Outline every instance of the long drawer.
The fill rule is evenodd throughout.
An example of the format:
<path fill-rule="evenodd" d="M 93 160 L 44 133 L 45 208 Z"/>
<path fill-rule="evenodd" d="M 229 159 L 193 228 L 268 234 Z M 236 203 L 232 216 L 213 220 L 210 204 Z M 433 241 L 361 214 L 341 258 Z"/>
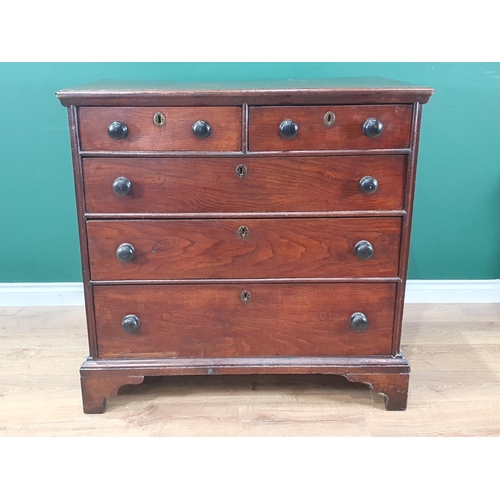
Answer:
<path fill-rule="evenodd" d="M 275 212 L 314 212 L 376 210 L 401 210 L 403 206 L 407 158 L 401 155 L 376 155 L 368 156 L 301 157 L 291 158 L 276 157 L 235 159 L 229 158 L 84 158 L 83 163 L 85 190 L 86 213 L 133 214 L 167 214 L 250 213 Z"/>
<path fill-rule="evenodd" d="M 391 349 L 396 287 L 395 283 L 335 284 L 248 284 L 217 285 L 93 286 L 99 358 L 140 358 L 284 356 L 390 355 Z"/>
<path fill-rule="evenodd" d="M 401 217 L 375 218 L 318 218 L 189 220 L 87 221 L 87 228 L 91 273 L 92 280 L 157 280 L 180 279 L 321 277 L 398 277 Z"/>

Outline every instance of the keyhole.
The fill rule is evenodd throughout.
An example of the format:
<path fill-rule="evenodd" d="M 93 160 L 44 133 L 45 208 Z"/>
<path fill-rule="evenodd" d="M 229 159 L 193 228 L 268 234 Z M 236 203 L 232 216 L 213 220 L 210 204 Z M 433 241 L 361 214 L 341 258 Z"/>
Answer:
<path fill-rule="evenodd" d="M 238 176 L 238 177 L 242 178 L 246 175 L 247 171 L 248 170 L 246 166 L 242 164 L 241 164 L 236 167 L 236 172 Z"/>
<path fill-rule="evenodd" d="M 247 303 L 250 301 L 251 297 L 251 296 L 250 292 L 245 290 L 240 294 L 240 298 L 243 303 Z"/>
<path fill-rule="evenodd" d="M 324 116 L 324 124 L 328 127 L 330 127 L 334 125 L 336 118 L 334 113 L 330 111 L 328 111 Z"/>
<path fill-rule="evenodd" d="M 160 127 L 164 125 L 166 120 L 164 114 L 160 112 L 157 112 L 154 116 L 154 120 L 153 118 L 154 124 L 158 127 Z"/>
<path fill-rule="evenodd" d="M 241 238 L 245 238 L 247 237 L 249 233 L 249 229 L 245 226 L 241 226 L 238 230 L 238 234 Z"/>

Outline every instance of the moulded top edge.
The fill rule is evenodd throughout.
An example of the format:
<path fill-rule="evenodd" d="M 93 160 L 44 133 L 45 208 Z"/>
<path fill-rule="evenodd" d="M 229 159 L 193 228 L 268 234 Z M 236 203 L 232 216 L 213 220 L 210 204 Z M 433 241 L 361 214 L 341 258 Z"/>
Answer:
<path fill-rule="evenodd" d="M 111 99 L 114 105 L 130 105 L 131 101 L 138 100 L 140 105 L 144 105 L 145 99 L 155 104 L 181 98 L 196 105 L 205 98 L 227 100 L 231 105 L 240 101 L 252 104 L 268 104 L 268 99 L 275 98 L 279 100 L 277 104 L 298 102 L 303 99 L 332 99 L 340 103 L 407 103 L 416 102 L 425 103 L 434 92 L 433 88 L 416 86 L 402 82 L 380 78 L 333 78 L 335 79 L 285 80 L 276 80 L 220 82 L 189 82 L 167 81 L 148 82 L 144 81 L 126 81 L 104 80 L 73 88 L 59 91 L 56 95 L 63 105 L 103 105 L 104 99 Z"/>

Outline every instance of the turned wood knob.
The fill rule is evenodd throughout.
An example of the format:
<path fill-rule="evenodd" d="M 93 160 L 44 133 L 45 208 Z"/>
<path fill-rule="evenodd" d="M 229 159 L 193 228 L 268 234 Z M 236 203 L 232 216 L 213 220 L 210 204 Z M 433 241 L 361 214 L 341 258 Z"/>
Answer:
<path fill-rule="evenodd" d="M 287 119 L 289 120 L 284 120 L 279 126 L 279 132 L 282 137 L 287 138 L 292 138 L 296 136 L 298 132 L 298 126 L 294 121 Z"/>
<path fill-rule="evenodd" d="M 123 196 L 129 194 L 131 190 L 132 186 L 132 184 L 130 180 L 125 177 L 118 177 L 113 183 L 112 187 L 115 194 L 121 196 Z"/>
<path fill-rule="evenodd" d="M 108 127 L 108 133 L 111 138 L 116 139 L 124 139 L 128 134 L 128 129 L 125 123 L 120 121 L 113 121 Z"/>
<path fill-rule="evenodd" d="M 131 314 L 125 316 L 122 321 L 122 328 L 125 332 L 130 333 L 131 333 L 137 330 L 140 326 L 140 321 L 138 317 L 135 315 Z"/>
<path fill-rule="evenodd" d="M 374 251 L 373 247 L 369 241 L 365 240 L 360 240 L 354 247 L 354 252 L 358 259 L 363 260 L 367 260 L 373 257 Z"/>
<path fill-rule="evenodd" d="M 378 120 L 374 118 L 368 118 L 364 123 L 362 129 L 364 134 L 368 137 L 376 137 L 380 135 L 383 130 L 383 123 Z"/>
<path fill-rule="evenodd" d="M 210 126 L 206 121 L 200 120 L 199 120 L 192 126 L 192 130 L 194 135 L 199 138 L 206 138 L 210 135 L 211 131 L 211 127 Z"/>
<path fill-rule="evenodd" d="M 116 257 L 122 262 L 129 262 L 134 258 L 135 254 L 135 249 L 132 244 L 128 243 L 123 243 L 117 248 L 116 253 Z"/>
<path fill-rule="evenodd" d="M 361 191 L 367 194 L 371 194 L 376 192 L 378 188 L 378 180 L 370 176 L 364 176 L 359 182 L 359 187 Z"/>
<path fill-rule="evenodd" d="M 361 331 L 365 330 L 368 326 L 368 321 L 366 315 L 360 312 L 356 312 L 351 315 L 351 316 L 349 321 L 352 328 L 353 329 L 357 331 Z"/>

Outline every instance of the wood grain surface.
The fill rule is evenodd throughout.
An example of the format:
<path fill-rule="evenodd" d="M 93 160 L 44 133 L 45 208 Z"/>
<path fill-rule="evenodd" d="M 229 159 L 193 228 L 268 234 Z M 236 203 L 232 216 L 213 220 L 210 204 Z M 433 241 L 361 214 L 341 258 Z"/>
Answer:
<path fill-rule="evenodd" d="M 223 158 L 83 158 L 83 169 L 85 188 L 85 204 L 87 213 L 131 214 L 152 213 L 200 213 L 305 212 L 364 210 L 399 210 L 403 208 L 404 189 L 406 173 L 406 155 L 377 156 L 304 157 L 288 158 L 278 157 L 233 159 Z M 131 181 L 132 189 L 128 195 L 118 196 L 112 191 L 112 183 L 119 177 L 125 177 Z M 359 189 L 359 181 L 366 176 L 372 176 L 379 182 L 376 193 L 366 194 Z M 236 167 L 241 163 L 248 169 L 242 179 L 236 174 Z"/>
<path fill-rule="evenodd" d="M 401 218 L 323 218 L 309 219 L 257 219 L 121 221 L 87 221 L 87 230 L 92 280 L 148 280 L 225 278 L 370 277 L 397 277 L 400 242 Z M 373 258 L 362 260 L 355 255 L 354 248 L 357 243 L 364 240 L 370 242 L 374 250 Z M 131 244 L 135 250 L 135 255 L 130 262 L 121 262 L 115 255 L 118 247 L 125 243 Z M 237 232 L 243 227 L 249 231 L 244 239 Z"/>
<path fill-rule="evenodd" d="M 94 286 L 94 295 L 99 358 L 217 357 L 274 356 L 371 355 L 391 354 L 392 331 L 396 283 L 379 284 L 238 284 L 232 285 Z M 350 316 L 359 310 L 368 317 L 369 325 L 365 331 L 354 331 L 349 324 Z M 121 328 L 122 319 L 129 314 L 137 314 L 142 324 L 134 333 L 125 333 Z M 250 292 L 252 298 L 244 304 L 239 297 L 244 290 Z"/>
<path fill-rule="evenodd" d="M 249 151 L 287 151 L 310 150 L 405 148 L 409 146 L 412 114 L 412 105 L 382 105 L 377 106 L 281 106 L 249 107 Z M 368 118 L 375 118 L 383 123 L 384 128 L 380 136 L 371 138 L 364 135 L 361 128 Z M 291 119 L 298 125 L 298 134 L 293 138 L 282 138 L 279 133 L 279 126 L 282 121 Z M 324 124 L 323 117 L 329 110 L 336 115 L 336 120 L 333 126 L 328 127 Z"/>
<path fill-rule="evenodd" d="M 223 107 L 106 107 L 99 108 L 83 107 L 78 109 L 80 144 L 82 150 L 141 151 L 236 151 L 241 150 L 241 133 L 242 114 L 240 107 L 223 106 Z M 128 136 L 124 139 L 116 140 L 109 136 L 107 130 L 109 125 L 115 121 L 124 122 L 128 128 Z M 206 138 L 202 139 L 195 137 L 192 131 L 192 125 L 199 120 L 203 120 L 209 123 L 212 130 L 210 135 Z M 153 121 L 154 114 L 159 111 L 166 116 L 166 122 L 164 126 L 158 128 Z"/>
<path fill-rule="evenodd" d="M 383 398 L 365 385 L 348 382 L 344 377 L 329 375 L 271 375 L 147 377 L 143 384 L 123 387 L 117 397 L 109 399 L 106 413 L 99 415 L 83 415 L 82 408 L 79 368 L 88 351 L 84 307 L 0 307 L 0 436 L 88 436 L 381 436 L 385 437 L 426 436 L 500 436 L 499 408 L 500 404 L 500 304 L 408 304 L 405 309 L 402 348 L 412 366 L 408 406 L 406 412 L 385 412 Z"/>
<path fill-rule="evenodd" d="M 403 82 L 379 77 L 336 77 L 338 78 L 282 79 L 214 82 L 198 81 L 186 81 L 102 80 L 73 88 L 61 90 L 56 94 L 63 105 L 92 106 L 108 106 L 151 105 L 170 106 L 189 105 L 208 106 L 233 104 L 240 105 L 244 102 L 255 105 L 326 104 L 338 104 L 411 103 L 416 102 L 425 103 L 434 92 L 432 88 L 417 86 Z"/>

